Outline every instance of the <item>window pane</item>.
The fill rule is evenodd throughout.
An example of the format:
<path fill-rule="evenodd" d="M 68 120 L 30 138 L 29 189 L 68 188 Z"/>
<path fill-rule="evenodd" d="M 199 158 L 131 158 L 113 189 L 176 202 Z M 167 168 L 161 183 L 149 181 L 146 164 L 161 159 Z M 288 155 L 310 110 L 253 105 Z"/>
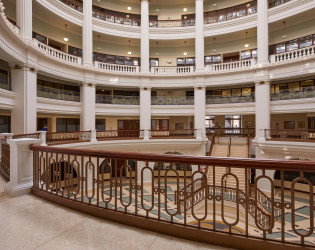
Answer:
<path fill-rule="evenodd" d="M 288 41 L 287 44 L 287 51 L 296 50 L 298 49 L 298 39 L 293 39 L 295 40 Z"/>
<path fill-rule="evenodd" d="M 277 44 L 276 47 L 276 53 L 281 53 L 285 52 L 285 43 L 280 43 L 282 44 Z"/>
<path fill-rule="evenodd" d="M 111 55 L 107 55 L 107 63 L 111 64 L 115 64 L 116 62 L 116 57 Z"/>
<path fill-rule="evenodd" d="M 242 51 L 241 54 L 241 60 L 249 59 L 251 56 L 251 51 L 249 50 L 245 51 Z"/>
<path fill-rule="evenodd" d="M 72 132 L 76 131 L 77 127 L 76 129 L 76 119 L 72 118 L 68 118 L 70 119 L 67 119 L 67 132 Z"/>
<path fill-rule="evenodd" d="M 67 132 L 66 125 L 66 119 L 64 118 L 57 118 L 56 123 L 57 126 L 56 127 L 57 132 Z"/>
<path fill-rule="evenodd" d="M 312 45 L 312 35 L 308 35 L 310 36 L 303 37 L 299 39 L 300 44 L 300 48 L 304 48 Z"/>
<path fill-rule="evenodd" d="M 221 55 L 216 55 L 212 56 L 212 62 L 215 63 L 221 63 Z"/>
<path fill-rule="evenodd" d="M 96 119 L 96 130 L 101 131 L 105 131 L 106 129 L 105 122 L 107 121 L 104 119 Z"/>
<path fill-rule="evenodd" d="M 178 66 L 182 66 L 185 65 L 185 58 L 177 58 L 177 64 Z"/>

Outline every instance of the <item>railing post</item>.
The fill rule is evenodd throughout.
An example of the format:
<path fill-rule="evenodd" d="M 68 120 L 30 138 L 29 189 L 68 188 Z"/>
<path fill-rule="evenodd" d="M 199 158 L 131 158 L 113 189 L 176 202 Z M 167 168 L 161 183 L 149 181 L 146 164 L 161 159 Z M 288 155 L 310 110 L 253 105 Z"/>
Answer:
<path fill-rule="evenodd" d="M 96 134 L 96 130 L 94 128 L 92 131 L 91 129 L 90 136 L 90 142 L 97 142 Z"/>
<path fill-rule="evenodd" d="M 149 140 L 150 138 L 150 131 L 148 129 L 144 129 L 143 132 L 143 140 Z"/>
<path fill-rule="evenodd" d="M 138 66 L 136 66 L 136 73 L 139 73 L 140 71 L 140 67 Z"/>
<path fill-rule="evenodd" d="M 23 139 L 11 139 L 7 141 L 10 146 L 10 180 L 4 187 L 4 191 L 8 194 L 13 197 L 25 194 L 30 193 L 31 189 L 33 185 L 33 151 L 29 150 L 30 145 L 35 144 L 41 144 L 43 140 L 39 139 L 21 138 Z"/>
<path fill-rule="evenodd" d="M 46 137 L 47 131 L 39 131 L 40 134 L 39 139 L 43 140 L 41 141 L 43 142 L 39 145 L 41 146 L 47 146 Z"/>
<path fill-rule="evenodd" d="M 271 63 L 275 63 L 275 55 L 270 55 L 270 61 Z"/>

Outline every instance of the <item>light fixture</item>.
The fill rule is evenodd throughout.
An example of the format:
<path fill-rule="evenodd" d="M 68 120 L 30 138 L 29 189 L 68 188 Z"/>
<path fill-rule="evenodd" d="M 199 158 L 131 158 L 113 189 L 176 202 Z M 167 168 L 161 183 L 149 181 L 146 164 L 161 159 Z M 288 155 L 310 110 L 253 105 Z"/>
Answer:
<path fill-rule="evenodd" d="M 67 34 L 67 24 L 65 24 L 65 34 L 64 41 L 67 42 L 69 41 Z"/>
<path fill-rule="evenodd" d="M 216 5 L 215 0 L 213 1 L 213 5 L 215 8 Z"/>
<path fill-rule="evenodd" d="M 156 5 L 156 12 L 159 12 L 159 5 L 158 0 L 157 0 Z"/>
<path fill-rule="evenodd" d="M 129 42 L 129 46 L 128 55 L 131 55 L 132 53 L 130 49 L 130 44 L 131 40 L 127 41 Z"/>
<path fill-rule="evenodd" d="M 187 41 L 186 40 L 184 41 L 185 45 L 185 52 L 183 53 L 185 57 L 188 53 L 186 51 L 186 47 Z"/>
<path fill-rule="evenodd" d="M 249 47 L 249 45 L 247 41 L 248 32 L 246 32 L 246 36 L 245 45 L 244 44 L 245 48 L 247 48 Z"/>
<path fill-rule="evenodd" d="M 129 1 L 129 6 L 126 8 L 130 11 L 132 8 L 131 7 L 130 0 Z"/>
<path fill-rule="evenodd" d="M 215 48 L 215 44 L 216 38 L 214 36 L 213 41 L 213 50 L 211 51 L 216 52 L 217 50 Z"/>
<path fill-rule="evenodd" d="M 187 12 L 188 8 L 187 10 L 186 0 L 185 1 L 185 5 L 183 9 L 184 12 Z"/>
<path fill-rule="evenodd" d="M 97 50 L 101 50 L 99 43 L 100 37 L 100 35 L 98 35 L 98 41 Z"/>
<path fill-rule="evenodd" d="M 282 38 L 286 38 L 287 37 L 285 33 L 286 30 L 285 29 L 286 21 L 283 21 L 283 33 Z"/>
<path fill-rule="evenodd" d="M 156 42 L 156 46 L 157 50 L 156 55 L 159 56 L 158 48 L 159 42 Z"/>

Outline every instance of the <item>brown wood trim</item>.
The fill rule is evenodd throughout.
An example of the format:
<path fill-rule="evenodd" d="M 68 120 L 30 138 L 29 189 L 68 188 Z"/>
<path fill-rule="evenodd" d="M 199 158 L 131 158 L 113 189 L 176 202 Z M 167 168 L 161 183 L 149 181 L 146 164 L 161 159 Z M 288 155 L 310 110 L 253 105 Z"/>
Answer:
<path fill-rule="evenodd" d="M 240 249 L 257 249 L 255 250 L 275 249 L 279 250 L 296 249 L 301 248 L 301 246 L 290 244 L 283 244 L 283 243 L 270 240 L 265 240 L 257 238 L 251 238 L 244 236 L 230 235 L 227 233 L 221 232 L 217 232 L 185 226 L 183 225 L 165 222 L 139 216 L 128 214 L 122 212 L 98 207 L 71 200 L 33 188 L 31 190 L 32 194 L 52 202 L 74 210 L 111 221 L 123 224 L 130 226 L 165 234 L 189 240 L 228 247 Z"/>
<path fill-rule="evenodd" d="M 141 161 L 164 162 L 203 165 L 226 166 L 238 168 L 243 168 L 248 167 L 254 169 L 267 169 L 295 171 L 315 172 L 315 161 L 274 160 L 266 159 L 237 158 L 222 157 L 194 156 L 174 155 L 141 153 L 119 152 L 109 151 L 63 148 L 39 146 L 35 145 L 30 145 L 31 150 L 54 153 L 69 154 L 80 156 L 86 156 L 129 160 L 131 159 Z"/>

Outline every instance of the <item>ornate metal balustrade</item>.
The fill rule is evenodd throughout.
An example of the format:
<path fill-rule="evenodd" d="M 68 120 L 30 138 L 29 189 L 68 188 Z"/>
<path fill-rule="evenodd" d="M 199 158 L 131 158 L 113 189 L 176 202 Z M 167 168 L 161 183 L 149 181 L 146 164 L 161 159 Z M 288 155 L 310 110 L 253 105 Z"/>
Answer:
<path fill-rule="evenodd" d="M 150 21 L 149 23 L 150 27 L 155 28 L 166 28 L 181 27 L 194 26 L 195 24 L 195 20 L 193 19 L 184 19 L 180 20 L 160 20 Z"/>
<path fill-rule="evenodd" d="M 140 103 L 139 96 L 128 96 L 108 95 L 96 94 L 96 103 L 111 104 L 115 104 L 134 105 L 139 105 Z"/>
<path fill-rule="evenodd" d="M 91 137 L 91 131 L 77 131 L 73 132 L 51 132 L 46 134 L 46 142 L 48 145 L 61 144 L 72 143 L 81 142 L 85 142 L 90 141 Z"/>
<path fill-rule="evenodd" d="M 115 138 L 119 139 L 126 138 L 140 138 L 142 130 L 107 130 L 105 131 L 96 131 L 96 139 L 99 141 L 110 139 L 114 139 Z"/>
<path fill-rule="evenodd" d="M 314 87 L 306 87 L 306 88 L 295 90 L 297 89 L 292 89 L 280 90 L 279 93 L 272 93 L 271 96 L 271 101 L 284 100 L 300 99 L 305 98 L 314 98 L 315 96 L 315 91 Z"/>
<path fill-rule="evenodd" d="M 302 141 L 315 142 L 315 130 L 313 129 L 265 129 L 265 136 L 266 140 L 278 140 L 297 141 Z"/>
<path fill-rule="evenodd" d="M 194 97 L 192 96 L 174 97 L 162 96 L 152 96 L 151 99 L 151 104 L 154 105 L 194 105 Z"/>
<path fill-rule="evenodd" d="M 289 61 L 299 60 L 301 59 L 314 58 L 315 56 L 315 46 L 312 46 L 304 48 L 283 53 L 275 54 L 270 56 L 270 62 L 273 63 L 279 63 Z"/>
<path fill-rule="evenodd" d="M 246 96 L 231 96 L 233 95 L 227 96 L 206 96 L 206 104 L 216 104 L 233 103 L 240 103 L 249 102 L 253 102 L 255 101 L 255 97 L 254 92 L 253 94 Z"/>
<path fill-rule="evenodd" d="M 118 222 L 173 235 L 226 246 L 254 248 L 258 243 L 262 248 L 271 247 L 282 249 L 292 246 L 314 247 L 314 240 L 313 236 L 314 226 L 313 184 L 304 176 L 304 172 L 315 172 L 314 162 L 304 161 L 284 161 L 203 157 L 130 153 L 80 150 L 62 148 L 31 146 L 34 153 L 34 185 L 32 189 L 32 193 L 51 201 L 87 213 Z M 248 182 L 245 189 L 241 190 L 238 183 L 238 177 L 229 171 L 224 175 L 219 183 L 213 178 L 214 185 L 204 185 L 206 177 L 204 170 L 211 165 L 214 177 L 218 167 L 237 168 L 244 169 L 245 179 L 248 179 L 249 169 L 262 169 L 262 175 L 258 176 L 254 186 L 250 188 Z M 288 191 L 284 189 L 284 171 L 298 171 L 299 175 L 291 184 Z M 297 184 L 302 181 L 308 184 L 309 193 L 298 197 L 294 190 Z M 276 190 L 273 179 L 268 176 L 272 170 L 279 170 L 281 187 Z M 268 199 L 257 190 L 261 184 L 265 188 L 270 185 L 270 194 Z M 192 175 L 188 175 L 187 166 L 195 166 Z M 182 165 L 183 176 L 179 177 L 177 166 Z M 162 175 L 160 166 L 169 166 L 167 171 Z M 223 180 L 228 177 L 236 180 L 232 184 Z M 189 198 L 189 192 L 194 194 L 193 198 Z M 178 202 L 181 196 L 183 201 Z"/>
<path fill-rule="evenodd" d="M 0 171 L 3 176 L 8 180 L 10 180 L 10 147 L 6 140 L 7 139 L 2 139 L 1 142 L 1 158 Z"/>
<path fill-rule="evenodd" d="M 198 130 L 192 129 L 172 129 L 168 130 L 150 130 L 150 136 L 153 138 L 159 138 L 163 137 L 163 138 L 167 137 L 188 138 L 195 138 L 196 136 L 196 131 Z"/>
<path fill-rule="evenodd" d="M 67 101 L 71 101 L 80 102 L 80 92 L 66 90 L 54 88 L 47 87 L 41 86 L 37 86 L 37 96 L 40 97 L 52 99 L 63 100 Z"/>
<path fill-rule="evenodd" d="M 253 14 L 257 13 L 257 1 L 252 1 L 247 3 L 235 6 L 231 6 L 231 7 L 225 9 L 221 9 L 214 11 L 205 12 L 204 14 L 204 18 L 205 24 L 209 24 L 219 22 L 227 21 Z"/>
<path fill-rule="evenodd" d="M 82 1 L 72 0 L 59 0 L 62 2 L 72 8 L 78 11 L 83 12 L 83 5 Z"/>
<path fill-rule="evenodd" d="M 208 135 L 213 134 L 217 136 L 234 136 L 232 135 L 241 136 L 239 135 L 243 136 L 254 135 L 255 133 L 255 128 L 249 127 L 251 128 L 237 128 L 233 127 L 231 128 L 207 128 L 206 131 Z"/>
<path fill-rule="evenodd" d="M 291 1 L 292 0 L 268 0 L 269 8 L 272 8 L 280 5 Z"/>

